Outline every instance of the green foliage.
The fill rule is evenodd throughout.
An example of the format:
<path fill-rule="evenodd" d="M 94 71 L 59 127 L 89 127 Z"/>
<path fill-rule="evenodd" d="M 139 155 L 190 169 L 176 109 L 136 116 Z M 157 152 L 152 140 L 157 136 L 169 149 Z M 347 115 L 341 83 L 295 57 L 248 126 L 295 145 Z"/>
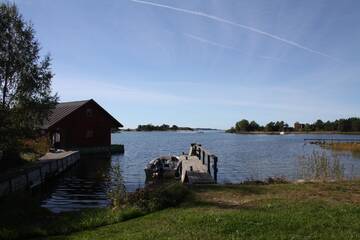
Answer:
<path fill-rule="evenodd" d="M 312 124 L 308 123 L 303 124 L 296 122 L 293 127 L 289 127 L 289 125 L 283 121 L 278 121 L 274 122 L 272 121 L 268 123 L 264 126 L 259 125 L 254 121 L 249 122 L 248 120 L 244 119 L 236 123 L 235 126 L 226 131 L 230 133 L 259 131 L 272 132 L 286 131 L 288 132 L 295 131 L 302 131 L 306 132 L 317 131 L 322 131 L 345 132 L 360 132 L 360 118 L 353 117 L 346 119 L 339 119 L 332 122 L 330 121 L 324 122 L 320 119 L 313 123 Z"/>
<path fill-rule="evenodd" d="M 265 131 L 266 131 L 270 132 L 275 131 L 275 123 L 273 122 L 269 122 L 265 127 Z"/>
<path fill-rule="evenodd" d="M 180 183 L 169 183 L 171 184 L 166 184 L 162 186 L 148 187 L 142 189 L 138 189 L 137 191 L 133 193 L 128 196 L 128 202 L 135 207 L 142 209 L 143 211 L 150 212 L 176 206 L 180 203 L 189 195 L 189 191 L 186 186 Z"/>
<path fill-rule="evenodd" d="M 324 129 L 324 122 L 323 121 L 319 119 L 320 120 L 318 120 L 313 124 L 316 131 L 320 131 L 320 130 Z"/>
<path fill-rule="evenodd" d="M 40 45 L 34 36 L 35 32 L 31 24 L 26 23 L 14 4 L 0 3 L 0 148 L 6 151 L 15 152 L 19 150 L 20 140 L 26 138 L 35 136 L 36 130 L 48 116 L 50 109 L 55 106 L 58 98 L 56 94 L 51 95 L 51 80 L 53 76 L 50 67 L 50 57 L 45 55 L 44 59 L 40 57 Z"/>
<path fill-rule="evenodd" d="M 175 125 L 174 125 L 170 127 L 170 125 L 164 124 L 159 126 L 150 124 L 145 124 L 147 125 L 138 125 L 136 131 L 173 131 L 182 130 L 193 131 L 193 129 L 188 127 L 179 127 Z"/>
<path fill-rule="evenodd" d="M 110 190 L 108 194 L 109 198 L 110 198 L 113 209 L 125 208 L 127 201 L 127 194 L 121 171 L 119 162 L 115 162 L 111 168 L 110 173 L 110 187 L 109 185 Z"/>
<path fill-rule="evenodd" d="M 248 131 L 249 129 L 249 124 L 248 120 L 244 119 L 242 119 L 242 120 L 236 123 L 235 125 L 235 129 L 237 132 Z"/>
<path fill-rule="evenodd" d="M 256 122 L 255 121 L 251 121 L 248 128 L 250 132 L 251 131 L 256 131 L 260 129 L 260 125 Z"/>

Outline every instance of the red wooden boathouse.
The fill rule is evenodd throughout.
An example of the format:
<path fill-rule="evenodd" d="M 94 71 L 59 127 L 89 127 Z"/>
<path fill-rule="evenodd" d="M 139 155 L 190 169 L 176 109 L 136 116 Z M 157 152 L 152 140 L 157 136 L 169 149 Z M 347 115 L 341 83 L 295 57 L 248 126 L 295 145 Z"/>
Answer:
<path fill-rule="evenodd" d="M 103 147 L 111 147 L 111 132 L 124 126 L 91 98 L 90 100 L 60 103 L 55 107 L 49 117 L 44 123 L 42 127 L 48 134 L 52 143 L 56 148 L 67 149 Z"/>

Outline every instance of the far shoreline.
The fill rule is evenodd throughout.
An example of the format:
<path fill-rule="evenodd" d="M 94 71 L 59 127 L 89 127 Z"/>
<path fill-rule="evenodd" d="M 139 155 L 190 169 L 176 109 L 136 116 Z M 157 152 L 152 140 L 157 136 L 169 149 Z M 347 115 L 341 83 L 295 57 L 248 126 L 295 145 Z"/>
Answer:
<path fill-rule="evenodd" d="M 321 131 L 296 131 L 292 132 L 285 132 L 284 135 L 292 135 L 290 134 L 299 135 L 360 135 L 360 132 L 347 132 Z M 252 132 L 226 132 L 230 134 L 249 135 L 280 135 L 280 132 L 273 132 L 259 131 L 256 131 Z"/>
<path fill-rule="evenodd" d="M 149 131 L 132 129 L 123 129 L 121 130 L 113 133 L 130 132 L 147 132 L 145 133 L 154 132 L 158 133 L 161 132 L 213 132 L 219 132 L 231 134 L 244 135 L 280 135 L 280 132 L 269 132 L 263 131 L 241 132 L 226 132 L 226 130 L 216 129 L 204 129 L 182 130 L 153 130 Z M 297 135 L 360 135 L 360 132 L 347 132 L 325 131 L 295 131 L 293 132 L 285 132 L 284 135 L 292 135 L 290 134 Z"/>

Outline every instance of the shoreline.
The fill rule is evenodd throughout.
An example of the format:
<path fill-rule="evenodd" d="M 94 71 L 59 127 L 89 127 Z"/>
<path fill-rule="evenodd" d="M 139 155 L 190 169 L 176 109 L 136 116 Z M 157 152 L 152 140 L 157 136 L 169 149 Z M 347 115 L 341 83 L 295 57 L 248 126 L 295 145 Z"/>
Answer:
<path fill-rule="evenodd" d="M 299 131 L 301 132 L 298 131 L 294 132 L 285 132 L 285 135 L 292 135 L 290 134 L 298 135 L 328 135 L 360 135 L 360 132 L 342 132 L 324 131 L 305 132 Z M 280 132 L 270 132 L 260 131 L 256 131 L 254 132 L 234 132 L 236 133 L 226 132 L 230 134 L 249 135 L 280 135 Z"/>
<path fill-rule="evenodd" d="M 167 200 L 156 208 L 150 209 L 138 208 L 135 200 L 122 208 L 89 209 L 80 211 L 57 214 L 46 211 L 24 197 L 9 199 L 1 205 L 2 212 L 0 237 L 7 239 L 42 238 L 51 239 L 85 239 L 154 238 L 161 236 L 170 236 L 174 239 L 193 238 L 203 231 L 209 234 L 204 236 L 213 239 L 228 239 L 238 234 L 238 230 L 246 227 L 246 238 L 257 239 L 264 239 L 265 235 L 270 237 L 265 239 L 277 239 L 280 235 L 284 240 L 294 236 L 294 229 L 301 229 L 297 236 L 304 238 L 310 235 L 315 235 L 320 239 L 328 239 L 329 234 L 338 239 L 347 239 L 351 236 L 356 236 L 359 225 L 358 205 L 360 201 L 356 193 L 359 189 L 359 180 L 348 181 L 301 183 L 248 184 L 224 185 L 201 185 L 188 188 L 177 184 L 170 187 L 165 187 L 166 191 L 160 191 L 156 194 L 150 194 L 150 198 L 140 199 L 139 203 L 151 204 L 160 197 Z M 35 212 L 39 219 L 46 219 L 38 224 L 34 222 L 33 217 Z M 153 228 L 155 220 L 159 225 L 166 224 L 168 228 Z M 17 212 L 10 209 L 14 206 L 18 206 Z M 346 232 L 338 231 L 339 227 L 347 230 Z M 327 227 L 319 230 L 319 224 Z M 188 231 L 184 233 L 185 226 Z M 348 219 L 352 220 L 350 225 Z M 305 233 L 301 231 L 307 229 Z"/>

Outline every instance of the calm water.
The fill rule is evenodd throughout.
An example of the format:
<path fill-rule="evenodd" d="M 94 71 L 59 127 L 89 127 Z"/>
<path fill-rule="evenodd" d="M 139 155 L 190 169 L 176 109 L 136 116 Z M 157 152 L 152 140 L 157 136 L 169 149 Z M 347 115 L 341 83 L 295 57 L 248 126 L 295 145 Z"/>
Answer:
<path fill-rule="evenodd" d="M 177 155 L 183 152 L 188 152 L 191 143 L 200 143 L 211 152 L 217 155 L 219 159 L 218 166 L 218 182 L 223 183 L 237 183 L 249 179 L 262 179 L 273 176 L 282 176 L 293 180 L 298 178 L 298 161 L 299 157 L 311 152 L 319 147 L 312 145 L 304 144 L 304 138 L 360 138 L 360 136 L 332 135 L 237 135 L 212 131 L 203 133 L 195 132 L 126 132 L 112 135 L 112 144 L 120 143 L 125 145 L 125 155 L 114 155 L 110 158 L 93 157 L 85 159 L 81 159 L 80 163 L 58 180 L 46 190 L 46 194 L 42 198 L 42 206 L 46 207 L 55 212 L 75 210 L 91 207 L 101 207 L 109 204 L 108 195 L 112 180 L 112 166 L 119 164 L 122 177 L 128 192 L 144 185 L 145 179 L 144 166 L 152 159 L 160 155 L 173 154 Z M 360 159 L 347 152 L 340 155 L 341 162 L 345 168 L 345 174 L 355 176 L 360 175 Z"/>

